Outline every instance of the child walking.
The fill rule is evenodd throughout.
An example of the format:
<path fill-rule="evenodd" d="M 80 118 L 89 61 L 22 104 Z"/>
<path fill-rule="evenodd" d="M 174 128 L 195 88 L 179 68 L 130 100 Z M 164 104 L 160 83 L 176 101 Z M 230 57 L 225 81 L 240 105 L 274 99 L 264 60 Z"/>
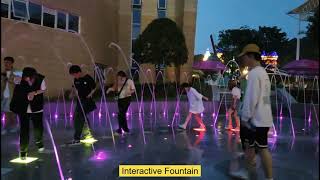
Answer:
<path fill-rule="evenodd" d="M 206 130 L 203 122 L 200 115 L 204 110 L 203 102 L 202 99 L 204 99 L 208 101 L 208 98 L 199 93 L 196 89 L 192 88 L 190 84 L 188 83 L 184 83 L 180 86 L 186 91 L 189 103 L 189 113 L 184 123 L 180 125 L 179 124 L 179 129 L 184 130 L 186 130 L 187 125 L 191 119 L 193 114 L 195 117 L 200 127 L 199 130 Z"/>
<path fill-rule="evenodd" d="M 224 129 L 229 130 L 240 131 L 240 122 L 237 110 L 239 105 L 239 103 L 241 96 L 241 91 L 237 86 L 237 81 L 235 80 L 231 80 L 229 83 L 229 90 L 231 90 L 232 98 L 232 102 L 231 106 L 228 110 L 228 126 Z M 232 121 L 232 116 L 235 118 L 236 122 L 236 128 L 234 129 L 233 130 Z"/>

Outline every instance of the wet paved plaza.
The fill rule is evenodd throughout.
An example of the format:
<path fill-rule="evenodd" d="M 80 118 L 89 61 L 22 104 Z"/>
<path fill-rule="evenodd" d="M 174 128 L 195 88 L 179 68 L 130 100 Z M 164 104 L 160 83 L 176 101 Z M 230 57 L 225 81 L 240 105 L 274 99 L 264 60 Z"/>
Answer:
<path fill-rule="evenodd" d="M 238 133 L 224 130 L 225 117 L 220 114 L 214 128 L 211 114 L 204 114 L 203 118 L 207 128 L 206 132 L 195 131 L 191 128 L 184 132 L 180 132 L 170 126 L 173 115 L 169 113 L 169 118 L 157 117 L 157 122 L 154 126 L 154 116 L 150 114 L 144 116 L 144 135 L 142 131 L 138 114 L 131 114 L 127 121 L 132 129 L 132 134 L 121 137 L 117 136 L 113 140 L 108 122 L 104 122 L 105 116 L 101 116 L 102 122 L 96 121 L 98 115 L 90 116 L 91 122 L 95 119 L 93 126 L 94 135 L 98 141 L 92 146 L 85 144 L 68 148 L 63 144 L 73 139 L 73 129 L 62 120 L 52 121 L 50 125 L 60 163 L 58 163 L 56 158 L 47 127 L 45 131 L 44 139 L 47 152 L 40 154 L 36 151 L 32 134 L 30 140 L 30 149 L 29 156 L 38 157 L 38 160 L 27 165 L 15 164 L 8 162 L 18 156 L 19 137 L 17 133 L 10 133 L 1 137 L 1 178 L 8 180 L 56 180 L 60 179 L 58 164 L 61 168 L 64 179 L 75 180 L 92 180 L 137 179 L 141 178 L 118 178 L 118 164 L 200 164 L 202 168 L 202 179 L 207 180 L 220 179 L 234 179 L 229 176 L 229 171 L 237 169 L 243 166 L 243 161 L 236 156 L 241 152 L 241 147 Z M 319 137 L 317 128 L 303 129 L 303 120 L 295 119 L 296 138 L 291 137 L 289 118 L 284 118 L 281 129 L 276 136 L 270 134 L 269 143 L 272 152 L 274 179 L 287 180 L 285 179 L 306 180 L 319 179 Z M 117 126 L 117 114 L 109 114 L 114 130 Z M 261 165 L 258 161 L 257 171 L 259 179 L 264 179 Z M 185 114 L 181 112 L 177 121 L 185 119 Z M 95 153 L 104 156 L 101 159 L 94 157 Z M 199 178 L 169 178 L 173 179 L 201 179 Z M 194 119 L 191 126 L 197 126 Z M 162 178 L 142 178 L 146 179 L 164 179 Z M 57 117 L 63 119 L 63 113 Z M 45 117 L 50 122 L 50 116 Z"/>

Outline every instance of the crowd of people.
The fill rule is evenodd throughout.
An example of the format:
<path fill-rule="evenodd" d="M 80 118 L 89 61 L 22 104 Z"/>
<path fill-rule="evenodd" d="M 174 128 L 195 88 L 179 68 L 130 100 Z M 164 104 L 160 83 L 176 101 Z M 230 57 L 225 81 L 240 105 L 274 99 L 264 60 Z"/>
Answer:
<path fill-rule="evenodd" d="M 254 44 L 248 44 L 238 57 L 242 65 L 250 68 L 247 77 L 241 76 L 239 79 L 230 81 L 229 86 L 232 96 L 232 102 L 228 112 L 227 130 L 240 131 L 240 137 L 246 163 L 246 166 L 239 171 L 231 172 L 232 175 L 243 178 L 248 178 L 250 173 L 255 169 L 256 163 L 256 155 L 260 155 L 266 179 L 272 179 L 272 160 L 271 155 L 268 149 L 268 132 L 273 123 L 270 99 L 271 89 L 270 80 L 265 69 L 260 65 L 261 55 L 259 47 Z M 43 118 L 44 96 L 46 88 L 45 76 L 40 74 L 33 67 L 25 67 L 22 72 L 22 77 L 18 76 L 13 66 L 15 60 L 11 57 L 4 57 L 4 63 L 5 67 L 3 73 L 1 73 L 1 111 L 5 114 L 6 124 L 2 128 L 2 134 L 17 131 L 16 122 L 16 115 L 19 119 L 20 124 L 20 157 L 23 161 L 27 156 L 29 140 L 29 120 L 33 123 L 36 144 L 39 152 L 44 151 L 43 138 Z M 80 66 L 76 65 L 72 65 L 69 69 L 69 73 L 74 79 L 70 97 L 77 97 L 77 103 L 74 114 L 74 135 L 73 140 L 67 145 L 79 145 L 82 138 L 93 137 L 88 118 L 88 114 L 96 109 L 96 105 L 93 96 L 97 89 L 96 81 L 88 74 L 83 73 Z M 116 100 L 118 103 L 118 128 L 115 133 L 117 135 L 122 135 L 131 134 L 127 124 L 126 114 L 130 105 L 132 95 L 135 91 L 135 87 L 134 82 L 130 79 L 124 71 L 119 71 L 112 87 L 107 89 L 106 94 L 112 92 L 116 92 Z M 206 131 L 206 127 L 201 118 L 201 114 L 205 110 L 202 99 L 209 101 L 209 99 L 201 94 L 188 83 L 182 83 L 181 88 L 186 92 L 189 103 L 189 109 L 188 114 L 184 122 L 178 126 L 178 130 L 183 131 L 185 130 L 193 115 L 194 115 L 201 131 Z M 236 129 L 232 125 L 232 117 L 234 117 L 236 124 Z"/>

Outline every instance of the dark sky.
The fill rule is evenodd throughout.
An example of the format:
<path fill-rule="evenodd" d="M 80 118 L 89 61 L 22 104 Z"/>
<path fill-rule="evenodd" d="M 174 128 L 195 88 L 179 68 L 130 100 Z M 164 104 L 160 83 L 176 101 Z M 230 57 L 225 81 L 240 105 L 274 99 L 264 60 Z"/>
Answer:
<path fill-rule="evenodd" d="M 259 26 L 278 26 L 285 32 L 289 38 L 295 37 L 298 31 L 298 20 L 286 14 L 286 13 L 304 3 L 306 0 L 218 0 L 198 0 L 197 24 L 196 31 L 196 37 L 195 54 L 203 54 L 207 48 L 212 49 L 209 37 L 210 33 L 214 35 L 215 42 L 217 45 L 219 31 L 227 29 L 232 29 L 239 28 L 246 25 L 252 28 L 256 28 Z M 301 28 L 305 30 L 307 23 L 303 22 Z"/>

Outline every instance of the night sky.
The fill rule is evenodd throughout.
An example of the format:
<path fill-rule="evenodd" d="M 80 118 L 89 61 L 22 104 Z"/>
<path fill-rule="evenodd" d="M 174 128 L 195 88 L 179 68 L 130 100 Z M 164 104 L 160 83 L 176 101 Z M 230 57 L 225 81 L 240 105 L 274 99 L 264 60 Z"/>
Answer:
<path fill-rule="evenodd" d="M 210 34 L 214 34 L 215 43 L 217 44 L 219 31 L 227 29 L 235 29 L 245 25 L 251 28 L 256 28 L 259 26 L 278 26 L 285 32 L 289 38 L 295 37 L 298 31 L 298 21 L 294 18 L 286 14 L 286 13 L 304 3 L 306 0 L 219 0 L 198 0 L 197 24 L 196 33 L 196 37 L 195 54 L 203 54 L 207 48 L 212 49 L 209 37 Z M 302 22 L 302 30 L 306 30 L 307 22 Z"/>

